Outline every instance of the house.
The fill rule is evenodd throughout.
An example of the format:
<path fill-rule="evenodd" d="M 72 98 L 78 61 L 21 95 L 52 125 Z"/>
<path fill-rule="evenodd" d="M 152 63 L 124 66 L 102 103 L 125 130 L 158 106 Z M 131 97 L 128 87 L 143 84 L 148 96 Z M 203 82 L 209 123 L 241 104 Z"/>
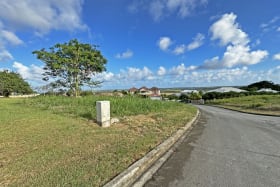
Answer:
<path fill-rule="evenodd" d="M 137 88 L 133 87 L 129 89 L 128 92 L 130 94 L 134 94 L 139 90 Z"/>
<path fill-rule="evenodd" d="M 149 90 L 153 93 L 151 94 L 155 96 L 160 96 L 161 95 L 160 90 L 160 89 L 156 87 L 153 87 Z"/>
<path fill-rule="evenodd" d="M 161 99 L 161 95 L 160 90 L 159 88 L 155 87 L 150 88 L 150 89 L 144 86 L 138 89 L 134 87 L 129 89 L 128 92 L 131 94 L 137 93 L 142 96 L 147 97 L 149 97 L 154 100 L 159 100 Z"/>
<path fill-rule="evenodd" d="M 139 94 L 144 96 L 148 96 L 151 95 L 152 92 L 146 87 L 144 86 L 140 88 L 139 89 Z"/>
<path fill-rule="evenodd" d="M 161 100 L 161 96 L 160 89 L 156 87 L 153 87 L 149 90 L 153 93 L 150 94 L 150 98 L 153 100 Z"/>

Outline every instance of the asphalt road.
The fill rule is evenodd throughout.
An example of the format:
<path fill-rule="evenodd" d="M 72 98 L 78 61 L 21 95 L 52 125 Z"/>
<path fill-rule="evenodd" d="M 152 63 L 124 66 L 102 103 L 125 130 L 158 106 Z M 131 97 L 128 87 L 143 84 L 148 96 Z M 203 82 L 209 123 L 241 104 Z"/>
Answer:
<path fill-rule="evenodd" d="M 146 187 L 161 186 L 168 186 L 172 187 L 179 186 L 186 187 L 190 186 L 207 187 L 280 187 L 280 117 L 274 117 L 246 114 L 208 106 L 198 106 L 201 111 L 201 118 L 174 153 L 145 185 Z"/>

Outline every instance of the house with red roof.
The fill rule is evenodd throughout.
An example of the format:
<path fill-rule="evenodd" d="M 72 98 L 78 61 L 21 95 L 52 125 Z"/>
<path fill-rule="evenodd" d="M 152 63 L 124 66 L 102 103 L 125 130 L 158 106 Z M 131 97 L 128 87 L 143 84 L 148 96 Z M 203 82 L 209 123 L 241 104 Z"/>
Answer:
<path fill-rule="evenodd" d="M 131 94 L 133 94 L 137 93 L 142 96 L 146 97 L 150 97 L 151 99 L 160 100 L 161 98 L 161 96 L 160 89 L 156 87 L 148 88 L 144 86 L 138 89 L 134 87 L 131 88 L 127 91 Z"/>

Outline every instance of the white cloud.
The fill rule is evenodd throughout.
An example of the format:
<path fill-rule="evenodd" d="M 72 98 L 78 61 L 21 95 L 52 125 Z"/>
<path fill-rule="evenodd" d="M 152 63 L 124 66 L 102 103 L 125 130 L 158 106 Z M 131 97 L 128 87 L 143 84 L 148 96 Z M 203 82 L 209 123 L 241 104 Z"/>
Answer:
<path fill-rule="evenodd" d="M 133 55 L 133 51 L 132 51 L 129 49 L 126 50 L 126 51 L 122 53 L 118 53 L 115 57 L 119 59 L 127 59 L 132 57 Z"/>
<path fill-rule="evenodd" d="M 222 59 L 220 59 L 216 56 L 209 60 L 205 60 L 204 64 L 200 67 L 208 69 L 228 68 L 241 65 L 251 65 L 256 64 L 260 62 L 265 58 L 268 56 L 268 52 L 262 50 L 250 51 L 250 47 L 248 46 L 237 45 L 235 46 L 229 45 L 226 50 Z"/>
<path fill-rule="evenodd" d="M 280 31 L 279 27 L 278 27 L 277 23 L 280 19 L 280 17 L 278 16 L 277 16 L 273 18 L 269 21 L 265 23 L 263 23 L 259 26 L 262 28 L 263 32 L 275 31 L 276 29 L 276 31 Z"/>
<path fill-rule="evenodd" d="M 12 54 L 8 52 L 8 51 L 4 49 L 2 51 L 0 48 L 0 62 L 5 62 L 13 59 L 13 58 Z"/>
<path fill-rule="evenodd" d="M 275 83 L 280 83 L 280 66 L 277 66 L 275 67 L 267 70 L 263 70 L 258 72 L 254 72 L 254 76 L 258 81 L 265 80 L 271 81 Z"/>
<path fill-rule="evenodd" d="M 158 45 L 161 50 L 166 51 L 167 51 L 169 47 L 172 43 L 171 39 L 168 37 L 161 37 L 158 42 Z"/>
<path fill-rule="evenodd" d="M 225 68 L 213 70 L 207 70 L 207 71 L 199 69 L 195 66 L 191 66 L 187 67 L 183 64 L 179 64 L 178 66 L 175 66 L 168 69 L 168 68 L 161 66 L 154 72 L 147 67 L 140 68 L 130 67 L 124 70 L 122 70 L 118 73 L 106 72 L 101 73 L 94 76 L 94 80 L 104 81 L 102 84 L 102 88 L 108 88 L 112 89 L 121 88 L 129 88 L 133 86 L 138 87 L 145 86 L 152 87 L 150 86 L 167 87 L 174 87 L 211 86 L 219 86 L 223 85 L 227 86 L 234 85 L 243 85 L 250 84 L 257 81 L 264 80 L 270 80 L 279 84 L 280 80 L 279 73 L 280 75 L 280 66 L 266 70 L 258 71 L 251 71 L 248 67 L 244 66 L 240 68 Z"/>
<path fill-rule="evenodd" d="M 187 45 L 183 44 L 176 46 L 174 50 L 173 51 L 174 54 L 176 55 L 180 55 L 185 53 L 187 49 L 189 51 L 196 49 L 197 48 L 198 48 L 203 45 L 203 41 L 205 38 L 205 36 L 203 34 L 199 33 L 193 38 L 193 41 L 189 44 Z"/>
<path fill-rule="evenodd" d="M 103 73 L 99 73 L 93 76 L 93 80 L 102 81 L 102 82 L 105 81 L 109 81 L 114 80 L 115 75 L 111 72 L 101 72 Z"/>
<path fill-rule="evenodd" d="M 277 31 L 280 32 L 280 27 L 279 28 L 278 26 Z"/>
<path fill-rule="evenodd" d="M 197 69 L 197 66 L 192 66 L 194 65 L 187 67 L 182 63 L 183 64 L 181 64 L 177 66 L 172 67 L 168 72 L 170 73 L 168 74 L 175 75 L 183 75 L 188 72 L 191 71 L 193 71 Z"/>
<path fill-rule="evenodd" d="M 255 47 L 261 44 L 261 40 L 259 39 L 257 39 L 252 45 L 252 47 Z"/>
<path fill-rule="evenodd" d="M 18 73 L 22 76 L 22 78 L 28 81 L 40 83 L 44 82 L 42 80 L 43 76 L 42 75 L 44 71 L 43 68 L 32 64 L 30 67 L 26 66 L 19 62 L 16 62 L 16 60 L 13 64 L 13 68 L 15 68 Z"/>
<path fill-rule="evenodd" d="M 167 3 L 167 8 L 172 11 L 176 10 L 177 9 L 178 11 L 178 15 L 181 17 L 185 17 L 190 14 L 190 12 L 193 7 L 194 6 L 193 1 L 183 0 L 168 0 Z"/>
<path fill-rule="evenodd" d="M 15 63 L 14 61 L 13 66 L 22 77 L 24 79 L 28 79 L 32 77 L 32 73 L 30 72 L 30 68 L 26 66 L 25 67 L 22 63 L 16 62 Z"/>
<path fill-rule="evenodd" d="M 82 7 L 84 0 L 38 0 L 34 1 L 26 0 L 0 0 L 0 52 L 1 56 L 0 59 L 8 60 L 12 60 L 12 55 L 7 49 L 9 45 L 19 45 L 24 43 L 16 34 L 17 32 L 22 30 L 26 31 L 30 31 L 37 35 L 41 36 L 48 33 L 52 30 L 64 30 L 68 31 L 81 30 L 88 28 L 81 20 Z"/>
<path fill-rule="evenodd" d="M 0 30 L 1 36 L 0 36 L 2 39 L 3 40 L 9 43 L 10 44 L 14 45 L 18 45 L 23 44 L 23 41 L 20 39 L 13 33 L 9 31 L 5 30 Z"/>
<path fill-rule="evenodd" d="M 187 48 L 189 51 L 198 48 L 203 45 L 203 41 L 205 38 L 206 37 L 202 34 L 200 33 L 199 32 L 193 40 L 193 42 L 188 45 Z"/>
<path fill-rule="evenodd" d="M 274 55 L 273 58 L 275 60 L 280 60 L 280 53 L 278 53 Z"/>
<path fill-rule="evenodd" d="M 222 69 L 202 71 L 194 71 L 188 72 L 182 76 L 180 77 L 176 77 L 177 82 L 178 84 L 183 83 L 188 84 L 188 86 L 216 86 L 247 85 L 258 81 L 265 80 L 270 80 L 274 82 L 279 83 L 280 81 L 280 76 L 279 78 L 280 70 L 280 66 L 278 67 L 267 70 L 259 71 L 252 71 L 247 68 L 246 66 L 241 68 L 226 69 Z"/>
<path fill-rule="evenodd" d="M 275 23 L 276 22 L 280 19 L 280 17 L 277 16 L 271 19 L 271 20 L 266 23 L 263 23 L 259 26 L 262 28 L 264 28 L 270 26 L 270 25 Z"/>
<path fill-rule="evenodd" d="M 155 0 L 151 2 L 149 9 L 149 11 L 155 21 L 159 21 L 162 18 L 164 9 L 164 5 L 162 1 L 158 0 Z"/>
<path fill-rule="evenodd" d="M 195 84 L 201 85 L 202 83 L 202 86 L 209 85 L 220 85 L 225 83 L 228 84 L 228 85 L 241 80 L 245 77 L 250 74 L 250 73 L 246 67 L 242 67 L 244 68 L 226 69 L 225 69 L 206 71 L 199 71 L 191 72 L 187 74 L 185 74 L 184 79 L 185 80 L 189 80 Z"/>
<path fill-rule="evenodd" d="M 236 21 L 237 16 L 233 13 L 225 14 L 209 28 L 212 34 L 212 40 L 220 40 L 221 45 L 225 46 L 227 45 L 225 53 L 221 59 L 217 56 L 209 60 L 205 60 L 204 64 L 200 67 L 210 69 L 224 68 L 222 67 L 230 68 L 235 66 L 244 65 L 251 65 L 256 64 L 260 62 L 268 56 L 268 52 L 264 50 L 251 51 L 249 44 L 249 40 L 248 36 L 245 32 L 241 30 L 239 25 Z"/>
<path fill-rule="evenodd" d="M 239 24 L 235 22 L 237 17 L 235 14 L 231 13 L 229 14 L 225 14 L 209 28 L 212 34 L 212 40 L 220 40 L 220 44 L 224 46 L 229 44 L 236 45 L 244 45 L 248 44 L 249 40 L 247 34 L 241 30 Z"/>
<path fill-rule="evenodd" d="M 185 70 L 189 71 L 192 71 L 197 69 L 199 67 L 192 65 L 186 68 L 188 69 Z"/>
<path fill-rule="evenodd" d="M 169 70 L 170 74 L 175 75 L 182 75 L 186 72 L 186 68 L 184 64 L 183 63 L 175 67 L 172 67 L 170 71 Z"/>
<path fill-rule="evenodd" d="M 11 53 L 6 49 L 8 45 L 18 45 L 23 44 L 23 41 L 17 37 L 14 33 L 3 29 L 3 25 L 1 21 L 0 22 L 0 62 L 5 62 L 13 59 L 13 57 Z"/>
<path fill-rule="evenodd" d="M 149 13 L 152 17 L 154 21 L 158 21 L 170 16 L 175 13 L 178 17 L 183 18 L 185 18 L 189 16 L 198 8 L 207 4 L 208 0 L 143 0 L 141 1 L 133 1 L 128 7 L 128 11 L 132 13 L 136 13 L 140 10 L 148 11 Z"/>
<path fill-rule="evenodd" d="M 164 76 L 166 73 L 166 69 L 164 67 L 160 66 L 157 72 L 157 75 L 162 76 Z"/>
<path fill-rule="evenodd" d="M 14 28 L 18 30 L 20 29 L 29 28 L 34 29 L 36 33 L 40 34 L 44 34 L 48 33 L 52 29 L 72 31 L 76 29 L 85 29 L 86 25 L 83 24 L 81 20 L 81 12 L 82 8 L 83 0 L 62 0 L 58 1 L 54 0 L 35 0 L 37 1 L 23 0 L 19 1 L 15 0 L 0 0 L 0 17 L 3 23 L 9 27 Z"/>
<path fill-rule="evenodd" d="M 202 64 L 201 68 L 206 69 L 215 69 L 222 68 L 222 64 L 220 63 L 219 58 L 220 57 L 216 56 L 211 59 L 208 59 L 204 61 L 203 66 Z"/>
<path fill-rule="evenodd" d="M 133 0 L 127 7 L 128 12 L 135 14 L 138 13 L 142 8 L 143 10 L 145 6 L 145 2 L 141 0 L 142 1 L 137 0 Z"/>
<path fill-rule="evenodd" d="M 145 67 L 141 68 L 143 69 L 133 67 L 129 67 L 125 70 L 120 70 L 120 72 L 116 74 L 115 74 L 111 72 L 105 72 L 99 73 L 93 76 L 94 81 L 95 80 L 109 82 L 116 82 L 120 84 L 121 86 L 121 84 L 126 82 L 141 81 L 153 80 L 154 78 L 154 74 L 149 68 Z"/>
<path fill-rule="evenodd" d="M 153 73 L 150 69 L 145 66 L 143 69 L 136 68 L 130 67 L 126 70 L 128 71 L 123 71 L 122 74 L 123 74 L 122 77 L 125 77 L 130 80 L 149 80 L 153 79 Z"/>
<path fill-rule="evenodd" d="M 166 5 L 168 10 L 171 12 L 177 11 L 178 16 L 181 16 L 179 17 L 184 18 L 190 15 L 195 8 L 199 6 L 204 5 L 209 1 L 205 0 L 167 0 L 167 1 Z"/>
<path fill-rule="evenodd" d="M 263 60 L 264 58 L 268 56 L 268 52 L 266 51 L 259 50 L 250 52 L 250 50 L 249 46 L 236 45 L 234 46 L 229 45 L 227 48 L 226 52 L 224 54 L 222 61 L 223 66 L 226 67 L 233 67 L 239 65 L 251 65 L 256 64 Z"/>
<path fill-rule="evenodd" d="M 173 53 L 176 55 L 184 54 L 186 49 L 186 46 L 183 44 L 178 46 L 173 50 Z"/>
<path fill-rule="evenodd" d="M 271 69 L 266 72 L 263 73 L 263 77 L 261 77 L 261 80 L 270 80 L 279 84 L 280 82 L 280 75 L 279 77 L 280 73 L 280 66 L 278 66 L 276 67 Z"/>

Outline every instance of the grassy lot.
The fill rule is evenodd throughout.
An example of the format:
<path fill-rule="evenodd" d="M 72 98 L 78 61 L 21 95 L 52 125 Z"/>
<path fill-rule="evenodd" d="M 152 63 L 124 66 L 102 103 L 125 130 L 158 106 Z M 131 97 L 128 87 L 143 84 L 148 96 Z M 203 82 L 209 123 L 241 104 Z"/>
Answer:
<path fill-rule="evenodd" d="M 0 186 L 100 186 L 122 171 L 149 151 L 181 127 L 185 125 L 196 113 L 196 108 L 181 103 L 153 101 L 146 99 L 127 97 L 122 98 L 110 97 L 92 97 L 73 98 L 65 97 L 41 97 L 25 99 L 0 99 Z M 95 100 L 111 100 L 111 116 L 120 118 L 120 123 L 116 124 L 109 128 L 101 128 L 94 122 L 95 114 Z"/>
<path fill-rule="evenodd" d="M 248 96 L 240 97 L 225 99 L 219 99 L 211 101 L 208 101 L 207 104 L 217 105 L 232 109 L 253 113 L 263 114 L 276 115 L 280 115 L 280 95 L 257 95 L 255 96 Z"/>

